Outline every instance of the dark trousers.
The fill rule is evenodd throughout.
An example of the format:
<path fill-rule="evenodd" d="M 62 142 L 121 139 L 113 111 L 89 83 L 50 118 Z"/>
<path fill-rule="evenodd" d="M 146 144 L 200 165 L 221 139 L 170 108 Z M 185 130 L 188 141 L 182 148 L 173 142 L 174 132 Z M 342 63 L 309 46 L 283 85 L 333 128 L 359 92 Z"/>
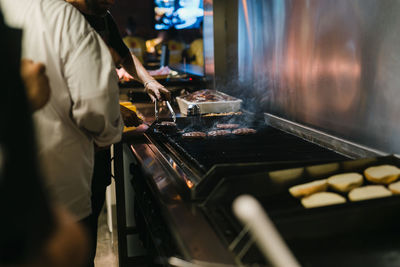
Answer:
<path fill-rule="evenodd" d="M 92 240 L 90 248 L 90 263 L 86 266 L 90 267 L 94 267 L 94 260 L 96 253 L 97 240 L 98 224 L 98 219 L 103 207 L 105 200 L 105 194 L 107 186 L 111 184 L 111 168 L 110 149 L 107 149 L 96 152 L 95 157 L 94 171 L 93 173 L 91 189 L 92 191 L 91 199 L 92 209 L 92 214 L 88 217 L 81 221 L 88 229 L 91 240 Z"/>

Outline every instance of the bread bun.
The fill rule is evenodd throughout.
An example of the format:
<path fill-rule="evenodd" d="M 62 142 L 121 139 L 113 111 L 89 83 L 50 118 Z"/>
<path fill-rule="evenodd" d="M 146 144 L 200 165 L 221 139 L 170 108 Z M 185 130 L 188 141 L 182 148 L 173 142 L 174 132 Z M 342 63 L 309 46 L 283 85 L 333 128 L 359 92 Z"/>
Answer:
<path fill-rule="evenodd" d="M 370 166 L 376 162 L 377 162 L 377 159 L 375 158 L 364 158 L 362 159 L 347 161 L 341 163 L 343 171 L 353 171 L 356 169 L 364 169 L 368 166 Z"/>
<path fill-rule="evenodd" d="M 364 174 L 367 180 L 374 183 L 383 184 L 389 184 L 395 181 L 399 178 L 400 174 L 400 169 L 395 166 L 391 165 L 381 165 L 379 166 L 371 167 L 367 168 L 364 172 Z"/>
<path fill-rule="evenodd" d="M 368 186 L 367 186 L 356 188 L 350 191 L 348 196 L 351 201 L 358 201 L 376 198 L 387 197 L 392 195 L 392 193 L 385 187 L 381 185 L 370 185 Z"/>
<path fill-rule="evenodd" d="M 339 163 L 330 163 L 326 164 L 323 164 L 311 166 L 306 167 L 306 171 L 307 171 L 310 177 L 315 177 L 315 178 L 323 176 L 327 176 L 333 173 L 333 172 L 338 171 L 340 166 Z"/>
<path fill-rule="evenodd" d="M 289 189 L 290 194 L 293 196 L 297 198 L 305 196 L 310 195 L 317 192 L 326 191 L 327 187 L 327 181 L 328 180 L 324 179 L 322 180 L 318 180 L 311 182 L 294 186 L 290 188 Z"/>
<path fill-rule="evenodd" d="M 390 184 L 389 186 L 389 190 L 394 194 L 400 194 L 400 181 L 398 181 L 398 182 Z"/>
<path fill-rule="evenodd" d="M 306 208 L 312 208 L 331 205 L 345 203 L 346 199 L 342 196 L 338 194 L 329 192 L 319 192 L 303 198 L 301 201 L 302 205 Z"/>
<path fill-rule="evenodd" d="M 362 185 L 363 181 L 363 177 L 361 174 L 357 173 L 342 173 L 344 174 L 340 174 L 332 176 L 328 178 L 327 182 L 330 187 L 336 191 L 341 192 L 348 192 L 353 189 Z"/>
<path fill-rule="evenodd" d="M 277 183 L 282 183 L 289 182 L 293 180 L 295 180 L 301 177 L 304 171 L 304 168 L 295 168 L 291 169 L 274 171 L 269 172 L 269 176 L 271 180 Z"/>

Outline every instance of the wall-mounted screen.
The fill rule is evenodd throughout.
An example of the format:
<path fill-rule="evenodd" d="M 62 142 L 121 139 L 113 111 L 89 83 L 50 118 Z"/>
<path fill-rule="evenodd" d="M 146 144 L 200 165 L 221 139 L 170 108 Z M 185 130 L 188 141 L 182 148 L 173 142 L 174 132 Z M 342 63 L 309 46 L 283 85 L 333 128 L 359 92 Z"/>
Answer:
<path fill-rule="evenodd" d="M 170 28 L 174 28 L 179 30 L 184 29 L 199 28 L 203 19 L 204 12 L 203 7 L 203 0 L 154 0 L 155 4 L 155 30 L 166 30 Z"/>

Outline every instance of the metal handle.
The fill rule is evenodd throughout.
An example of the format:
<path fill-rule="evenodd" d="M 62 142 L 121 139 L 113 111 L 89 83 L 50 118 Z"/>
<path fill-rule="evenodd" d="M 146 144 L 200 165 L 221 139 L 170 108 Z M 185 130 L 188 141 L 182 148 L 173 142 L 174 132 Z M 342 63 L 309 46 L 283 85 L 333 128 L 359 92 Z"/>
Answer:
<path fill-rule="evenodd" d="M 166 101 L 167 106 L 172 116 L 174 124 L 176 121 L 176 116 L 175 112 L 174 112 L 172 107 L 169 102 L 170 101 Z"/>
<path fill-rule="evenodd" d="M 278 232 L 273 223 L 255 198 L 249 195 L 238 196 L 233 203 L 233 211 L 238 218 L 249 230 L 265 258 L 275 267 L 300 267 L 300 265 Z"/>
<path fill-rule="evenodd" d="M 174 112 L 172 107 L 169 102 L 170 101 L 165 101 L 169 111 L 170 111 L 174 124 L 176 121 L 176 116 L 175 112 Z M 158 102 L 157 98 L 156 100 L 155 98 L 155 120 L 158 121 L 159 119 Z"/>
<path fill-rule="evenodd" d="M 155 120 L 158 121 L 159 117 L 158 106 L 158 102 L 156 98 L 154 103 L 155 105 Z"/>
<path fill-rule="evenodd" d="M 172 266 L 181 267 L 232 267 L 232 265 L 220 264 L 221 263 L 208 262 L 195 260 L 189 261 L 191 262 L 175 257 L 171 257 L 168 259 L 168 263 Z"/>
<path fill-rule="evenodd" d="M 189 104 L 187 110 L 187 116 L 200 116 L 200 109 L 199 105 L 195 104 Z"/>

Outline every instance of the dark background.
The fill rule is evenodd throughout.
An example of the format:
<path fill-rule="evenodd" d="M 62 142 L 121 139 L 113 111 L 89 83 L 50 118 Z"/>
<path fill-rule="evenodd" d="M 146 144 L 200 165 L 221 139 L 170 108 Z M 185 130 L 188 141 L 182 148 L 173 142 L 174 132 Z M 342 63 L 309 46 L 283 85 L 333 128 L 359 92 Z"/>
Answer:
<path fill-rule="evenodd" d="M 123 37 L 126 36 L 125 28 L 127 24 L 128 18 L 131 17 L 135 20 L 136 24 L 136 36 L 141 37 L 147 40 L 157 37 L 157 32 L 154 28 L 154 0 L 116 0 L 115 4 L 111 10 L 111 14 L 112 14 L 117 24 L 121 34 Z M 197 38 L 198 30 L 196 29 L 186 29 L 179 31 L 180 38 L 186 43 L 190 43 Z"/>
<path fill-rule="evenodd" d="M 154 5 L 153 0 L 116 0 L 115 4 L 111 10 L 111 12 L 118 26 L 122 36 L 126 36 L 125 29 L 129 15 L 135 20 L 136 24 L 136 35 L 148 39 L 152 38 L 157 35 L 157 31 L 154 28 Z"/>

